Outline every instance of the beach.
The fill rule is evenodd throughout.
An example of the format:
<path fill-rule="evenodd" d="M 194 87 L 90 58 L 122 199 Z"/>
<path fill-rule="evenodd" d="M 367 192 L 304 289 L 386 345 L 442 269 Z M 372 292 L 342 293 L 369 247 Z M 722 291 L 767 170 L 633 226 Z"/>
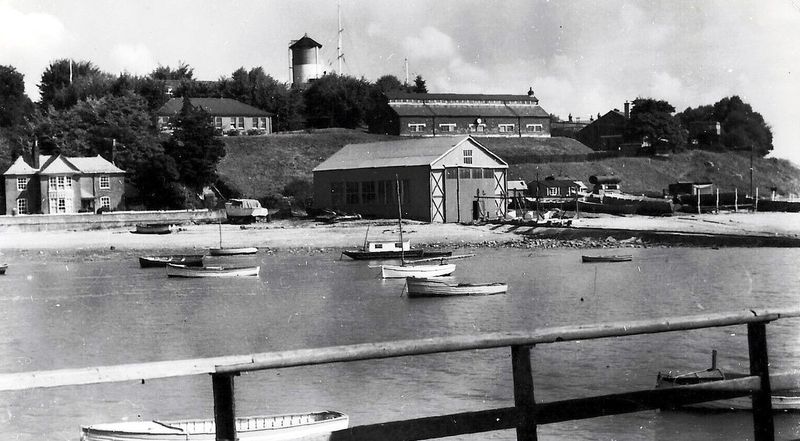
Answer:
<path fill-rule="evenodd" d="M 367 237 L 371 240 L 397 240 L 399 236 L 396 220 L 361 220 L 329 224 L 305 220 L 290 219 L 246 225 L 189 224 L 172 226 L 172 233 L 163 235 L 131 233 L 132 227 L 84 231 L 6 232 L 0 234 L 0 254 L 8 256 L 31 254 L 66 255 L 99 254 L 110 251 L 124 252 L 195 253 L 214 247 L 254 246 L 264 250 L 278 252 L 282 250 L 315 252 L 341 248 L 353 248 L 362 245 Z M 718 214 L 682 214 L 666 217 L 598 215 L 592 214 L 570 219 L 571 241 L 555 241 L 547 246 L 574 246 L 575 239 L 583 231 L 594 230 L 593 238 L 598 236 L 597 230 L 630 232 L 632 239 L 637 233 L 654 232 L 669 232 L 693 234 L 800 238 L 800 213 L 766 213 L 730 212 Z M 448 247 L 516 246 L 530 242 L 535 233 L 542 231 L 542 227 L 523 224 L 448 224 L 407 221 L 403 225 L 404 239 L 410 239 L 413 246 Z"/>

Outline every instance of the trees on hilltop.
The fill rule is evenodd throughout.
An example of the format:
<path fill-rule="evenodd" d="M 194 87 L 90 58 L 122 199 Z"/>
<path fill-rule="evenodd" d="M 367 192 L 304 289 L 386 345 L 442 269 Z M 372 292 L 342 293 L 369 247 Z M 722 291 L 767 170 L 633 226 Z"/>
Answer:
<path fill-rule="evenodd" d="M 773 150 L 773 135 L 770 127 L 765 121 L 761 114 L 755 111 L 737 95 L 724 98 L 712 105 L 704 105 L 693 108 L 689 107 L 677 115 L 686 129 L 691 130 L 692 124 L 701 124 L 711 122 L 720 122 L 721 132 L 718 136 L 708 136 L 707 132 L 700 132 L 696 138 L 700 146 L 720 149 L 752 151 L 763 157 Z"/>

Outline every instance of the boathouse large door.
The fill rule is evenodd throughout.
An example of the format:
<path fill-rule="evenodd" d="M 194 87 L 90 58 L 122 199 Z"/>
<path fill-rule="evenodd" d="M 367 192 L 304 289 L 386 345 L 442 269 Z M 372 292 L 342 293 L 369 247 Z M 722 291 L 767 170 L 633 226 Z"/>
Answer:
<path fill-rule="evenodd" d="M 432 170 L 430 176 L 431 205 L 430 222 L 445 222 L 444 214 L 445 210 L 444 204 L 445 198 L 444 189 L 445 185 L 444 170 Z"/>
<path fill-rule="evenodd" d="M 450 223 L 459 222 L 459 198 L 458 189 L 459 185 L 458 174 L 458 168 L 453 167 L 445 169 L 444 196 L 444 206 L 445 210 L 444 212 L 445 222 Z"/>

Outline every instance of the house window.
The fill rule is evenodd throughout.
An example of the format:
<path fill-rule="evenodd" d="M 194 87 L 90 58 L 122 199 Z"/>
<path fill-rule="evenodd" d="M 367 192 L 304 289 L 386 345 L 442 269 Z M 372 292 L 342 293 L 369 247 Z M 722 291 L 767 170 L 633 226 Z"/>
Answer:
<path fill-rule="evenodd" d="M 60 213 L 64 213 L 71 212 L 72 200 L 64 198 L 50 198 L 49 200 L 50 214 Z"/>
<path fill-rule="evenodd" d="M 500 124 L 498 125 L 500 133 L 509 133 L 514 131 L 515 124 Z"/>
<path fill-rule="evenodd" d="M 336 206 L 343 205 L 344 201 L 344 186 L 345 188 L 344 182 L 332 182 L 331 185 L 331 205 Z"/>
<path fill-rule="evenodd" d="M 25 199 L 17 199 L 16 203 L 17 207 L 17 213 L 20 214 L 27 214 L 27 200 Z"/>
<path fill-rule="evenodd" d="M 470 124 L 469 127 L 470 132 L 484 132 L 485 130 L 486 125 L 484 124 Z"/>
<path fill-rule="evenodd" d="M 66 176 L 50 176 L 49 179 L 49 190 L 62 190 L 72 188 L 72 183 L 71 179 Z"/>
<path fill-rule="evenodd" d="M 426 124 L 422 123 L 409 123 L 408 126 L 410 132 L 423 132 L 426 126 Z"/>
<path fill-rule="evenodd" d="M 110 189 L 110 180 L 109 176 L 100 176 L 99 181 L 99 188 L 102 189 Z"/>
<path fill-rule="evenodd" d="M 541 124 L 526 124 L 526 131 L 529 132 L 543 132 L 543 125 Z"/>
<path fill-rule="evenodd" d="M 456 128 L 456 124 L 439 124 L 440 133 L 441 132 L 454 132 Z"/>
<path fill-rule="evenodd" d="M 376 199 L 376 195 L 375 182 L 371 181 L 365 181 L 361 183 L 361 200 L 363 204 L 370 204 L 375 203 Z"/>
<path fill-rule="evenodd" d="M 221 129 L 223 124 L 223 120 L 222 117 L 214 117 L 214 123 L 215 127 Z"/>
<path fill-rule="evenodd" d="M 548 187 L 547 190 L 547 196 L 558 196 L 560 192 L 559 193 L 559 188 L 555 187 Z"/>
<path fill-rule="evenodd" d="M 110 197 L 104 196 L 102 197 L 100 197 L 100 208 L 105 208 L 110 209 L 111 207 L 110 201 Z"/>
<path fill-rule="evenodd" d="M 351 205 L 355 205 L 359 204 L 359 182 L 346 182 L 346 204 Z"/>
<path fill-rule="evenodd" d="M 463 150 L 463 160 L 464 164 L 471 164 L 473 163 L 472 150 L 470 149 L 467 149 Z"/>
<path fill-rule="evenodd" d="M 28 179 L 24 177 L 18 177 L 17 180 L 17 189 L 18 191 L 22 191 L 26 190 L 27 186 Z"/>
<path fill-rule="evenodd" d="M 244 127 L 244 117 L 238 117 L 238 121 L 237 126 L 238 129 L 243 129 Z"/>
<path fill-rule="evenodd" d="M 259 128 L 259 118 L 257 117 L 253 117 L 252 120 L 252 128 Z"/>

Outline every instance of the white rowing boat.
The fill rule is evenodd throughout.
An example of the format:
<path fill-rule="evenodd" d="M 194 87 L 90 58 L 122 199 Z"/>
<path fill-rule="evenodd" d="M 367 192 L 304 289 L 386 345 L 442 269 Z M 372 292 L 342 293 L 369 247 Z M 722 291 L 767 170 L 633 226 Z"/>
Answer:
<path fill-rule="evenodd" d="M 238 439 L 242 441 L 272 441 L 302 439 L 307 440 L 329 440 L 331 432 L 348 428 L 349 417 L 341 412 L 331 411 L 318 412 L 237 418 L 235 423 Z M 192 420 L 162 421 L 143 421 L 100 424 L 81 427 L 81 441 L 215 441 L 215 423 L 213 419 L 194 419 Z"/>
<path fill-rule="evenodd" d="M 232 267 L 212 266 L 192 267 L 184 265 L 168 264 L 166 272 L 169 277 L 200 278 L 225 277 L 258 276 L 260 271 L 260 266 L 242 267 Z"/>
<path fill-rule="evenodd" d="M 480 296 L 506 293 L 508 288 L 507 283 L 456 283 L 445 280 L 440 280 L 429 278 L 422 278 L 410 277 L 406 279 L 406 286 L 409 297 L 436 297 L 459 296 Z"/>

